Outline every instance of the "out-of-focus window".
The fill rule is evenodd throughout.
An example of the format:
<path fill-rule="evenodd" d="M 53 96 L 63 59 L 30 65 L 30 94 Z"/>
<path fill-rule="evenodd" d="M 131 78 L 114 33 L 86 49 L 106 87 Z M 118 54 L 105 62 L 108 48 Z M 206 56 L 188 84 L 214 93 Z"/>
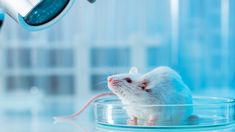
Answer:
<path fill-rule="evenodd" d="M 72 49 L 38 49 L 37 52 L 37 56 L 36 67 L 41 68 L 73 68 L 74 64 L 74 50 Z"/>
<path fill-rule="evenodd" d="M 149 47 L 146 49 L 147 55 L 147 62 L 145 62 L 149 67 L 154 68 L 157 66 L 169 66 L 170 64 L 170 49 L 166 46 L 164 44 L 164 47 Z M 164 56 L 161 55 L 164 54 Z"/>
<path fill-rule="evenodd" d="M 91 66 L 94 67 L 125 67 L 130 65 L 130 50 L 127 48 L 92 48 L 91 51 Z"/>
<path fill-rule="evenodd" d="M 18 68 L 25 69 L 32 67 L 31 56 L 31 51 L 32 53 L 31 49 L 23 48 L 9 48 L 5 50 L 5 63 L 6 69 Z"/>

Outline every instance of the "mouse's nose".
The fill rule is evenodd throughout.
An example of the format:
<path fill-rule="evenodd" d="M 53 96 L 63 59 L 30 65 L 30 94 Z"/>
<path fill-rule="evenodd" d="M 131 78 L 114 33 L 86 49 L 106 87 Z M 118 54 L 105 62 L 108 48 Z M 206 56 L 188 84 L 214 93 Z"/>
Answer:
<path fill-rule="evenodd" d="M 113 81 L 112 77 L 108 77 L 108 82 L 112 82 Z"/>

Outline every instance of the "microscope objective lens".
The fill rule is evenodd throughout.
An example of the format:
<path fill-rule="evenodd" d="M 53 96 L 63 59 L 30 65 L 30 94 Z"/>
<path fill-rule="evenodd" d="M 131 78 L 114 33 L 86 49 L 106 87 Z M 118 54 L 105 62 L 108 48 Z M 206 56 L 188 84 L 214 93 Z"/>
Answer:
<path fill-rule="evenodd" d="M 24 17 L 25 22 L 30 25 L 35 26 L 44 24 L 50 21 L 59 15 L 66 7 L 70 1 L 71 0 L 44 0 L 35 7 L 28 15 Z"/>

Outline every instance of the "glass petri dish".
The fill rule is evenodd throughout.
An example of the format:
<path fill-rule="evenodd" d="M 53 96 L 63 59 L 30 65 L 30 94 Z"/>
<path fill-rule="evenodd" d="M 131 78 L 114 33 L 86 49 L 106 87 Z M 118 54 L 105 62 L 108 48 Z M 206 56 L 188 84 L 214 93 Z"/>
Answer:
<path fill-rule="evenodd" d="M 140 121 L 139 125 L 128 125 L 127 121 L 129 118 L 126 111 L 125 107 L 130 107 L 132 106 L 123 105 L 117 97 L 111 97 L 99 99 L 95 101 L 95 110 L 94 108 L 95 116 L 95 120 L 97 125 L 102 127 L 132 129 L 161 129 L 161 130 L 165 129 L 169 130 L 170 129 L 208 129 L 214 129 L 219 127 L 234 126 L 235 124 L 235 100 L 230 98 L 205 97 L 201 96 L 194 96 L 193 99 L 194 104 L 183 104 L 161 105 L 150 105 L 134 106 L 136 107 L 140 107 L 144 109 L 154 108 L 165 109 L 176 109 L 182 107 L 192 107 L 193 111 L 192 115 L 197 116 L 193 122 L 188 122 L 174 123 L 168 122 L 164 122 L 160 124 L 156 124 L 155 126 L 150 126 L 146 125 Z"/>

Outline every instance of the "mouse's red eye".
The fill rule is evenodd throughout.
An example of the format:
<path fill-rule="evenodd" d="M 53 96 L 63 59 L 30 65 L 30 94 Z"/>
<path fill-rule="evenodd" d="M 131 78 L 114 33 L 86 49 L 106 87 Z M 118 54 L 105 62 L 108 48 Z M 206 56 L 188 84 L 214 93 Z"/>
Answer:
<path fill-rule="evenodd" d="M 129 78 L 125 78 L 123 79 L 129 83 L 132 83 L 132 80 Z"/>

